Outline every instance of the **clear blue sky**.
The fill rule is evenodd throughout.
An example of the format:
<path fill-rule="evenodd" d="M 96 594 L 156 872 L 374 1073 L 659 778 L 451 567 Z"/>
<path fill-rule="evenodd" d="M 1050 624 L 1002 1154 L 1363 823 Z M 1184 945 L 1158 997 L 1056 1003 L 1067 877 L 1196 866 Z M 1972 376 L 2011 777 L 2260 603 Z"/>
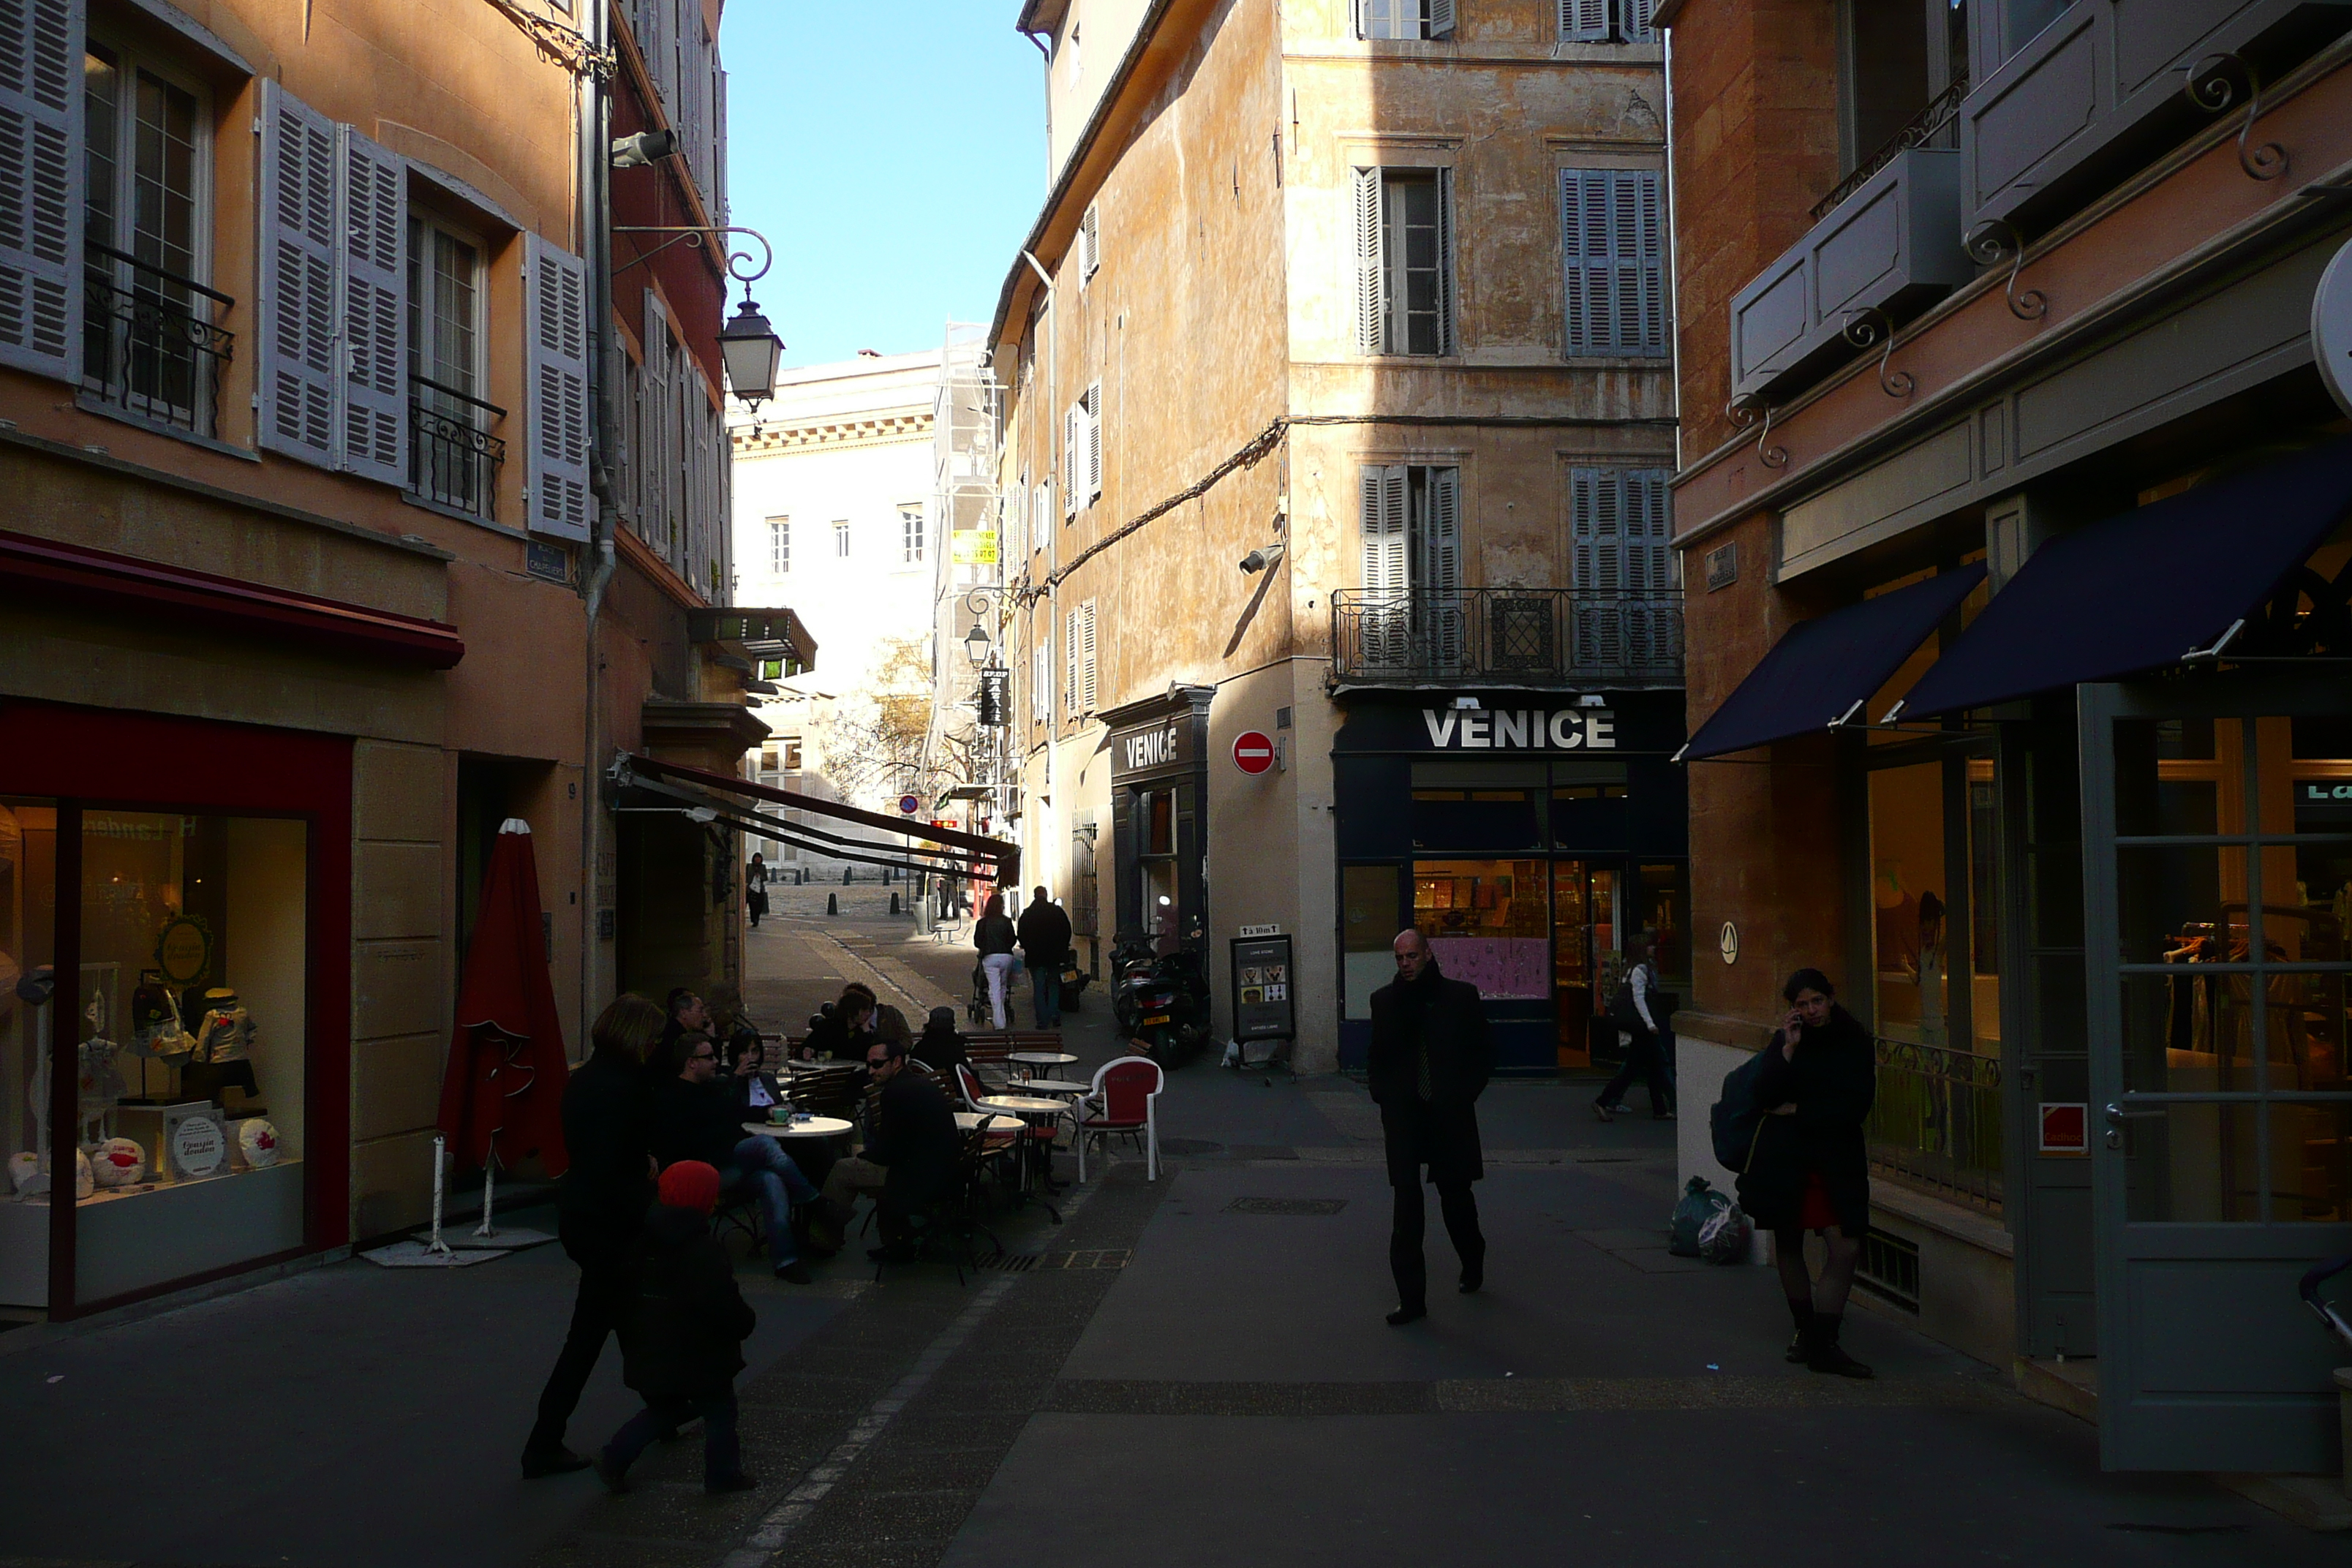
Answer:
<path fill-rule="evenodd" d="M 1037 48 L 1013 29 L 1019 0 L 731 0 L 724 14 L 720 47 L 729 74 L 731 221 L 761 231 L 776 245 L 776 265 L 753 292 L 786 344 L 786 367 L 851 358 L 864 347 L 898 353 L 940 346 L 947 320 L 989 321 L 1004 275 L 1043 201 L 1045 156 L 1042 66 Z"/>

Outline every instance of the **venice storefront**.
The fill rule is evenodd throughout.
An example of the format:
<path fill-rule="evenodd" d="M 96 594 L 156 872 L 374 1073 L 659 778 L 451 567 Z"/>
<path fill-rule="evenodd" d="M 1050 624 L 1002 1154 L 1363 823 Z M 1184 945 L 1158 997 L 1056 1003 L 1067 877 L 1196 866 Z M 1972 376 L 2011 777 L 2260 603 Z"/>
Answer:
<path fill-rule="evenodd" d="M 1475 983 L 1486 999 L 1499 1071 L 1549 1072 L 1618 1059 L 1617 1033 L 1601 1020 L 1632 946 L 1646 942 L 1666 994 L 1686 990 L 1691 958 L 1686 810 L 1682 773 L 1668 760 L 1684 740 L 1679 691 L 1585 698 L 1556 692 L 1480 691 L 1349 696 L 1333 752 L 1340 935 L 1341 1065 L 1360 1066 L 1369 1039 L 1370 995 L 1394 977 L 1392 938 L 1408 925 L 1426 934 L 1444 973 Z"/>

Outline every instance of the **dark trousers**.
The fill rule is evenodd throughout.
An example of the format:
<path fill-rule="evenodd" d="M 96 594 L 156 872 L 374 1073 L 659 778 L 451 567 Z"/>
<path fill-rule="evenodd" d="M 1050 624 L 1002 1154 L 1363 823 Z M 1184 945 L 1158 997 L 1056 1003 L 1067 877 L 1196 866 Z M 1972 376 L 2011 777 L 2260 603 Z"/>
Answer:
<path fill-rule="evenodd" d="M 651 1401 L 619 1429 L 604 1450 L 613 1471 L 624 1474 L 656 1438 L 671 1434 L 698 1415 L 704 1420 L 705 1486 L 716 1486 L 731 1480 L 740 1473 L 740 1447 L 736 1426 L 738 1404 L 731 1389 L 723 1394 L 703 1399 Z"/>
<path fill-rule="evenodd" d="M 1060 966 L 1059 963 L 1050 965 L 1027 965 L 1032 985 L 1035 1025 L 1041 1030 L 1058 1026 L 1060 1019 Z"/>
<path fill-rule="evenodd" d="M 1653 1116 L 1661 1117 L 1675 1109 L 1673 1082 L 1661 1034 L 1619 1024 L 1618 1026 L 1626 1047 L 1623 1065 L 1600 1095 L 1599 1103 L 1613 1110 L 1638 1077 L 1647 1081 Z"/>
<path fill-rule="evenodd" d="M 537 1421 L 526 1444 L 526 1453 L 552 1453 L 563 1446 L 566 1427 L 609 1335 L 615 1334 L 633 1284 L 621 1245 L 586 1242 L 567 1235 L 562 1238 L 566 1252 L 581 1266 L 581 1278 L 567 1336 L 540 1398 Z"/>
<path fill-rule="evenodd" d="M 1423 1246 L 1425 1217 L 1423 1199 L 1419 1183 L 1395 1184 L 1391 1262 L 1402 1307 L 1423 1308 L 1426 1297 L 1426 1270 Z M 1445 1229 L 1465 1275 L 1482 1270 L 1486 1249 L 1471 1184 L 1438 1184 L 1441 1212 Z"/>

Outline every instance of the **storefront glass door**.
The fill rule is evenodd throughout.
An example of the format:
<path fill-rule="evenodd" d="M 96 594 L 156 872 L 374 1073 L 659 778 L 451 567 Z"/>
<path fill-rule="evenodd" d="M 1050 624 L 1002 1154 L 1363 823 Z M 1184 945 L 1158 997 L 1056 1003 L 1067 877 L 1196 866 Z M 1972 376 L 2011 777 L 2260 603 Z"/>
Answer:
<path fill-rule="evenodd" d="M 0 1144 L 8 1164 L 0 1184 L 0 1308 L 41 1309 L 49 1303 L 50 1209 L 47 1197 L 54 1137 L 47 1067 L 52 1035 L 58 811 L 54 802 L 0 796 Z"/>
<path fill-rule="evenodd" d="M 2312 1471 L 2337 1460 L 2336 1399 L 2329 1371 L 2342 1355 L 2296 1299 L 2296 1278 L 2315 1261 L 2352 1248 L 2352 1080 L 2346 1070 L 2352 1004 L 2352 736 L 2336 691 L 2262 689 L 2260 710 L 2231 681 L 2198 689 L 2083 687 L 2081 742 L 2103 1458 L 2111 1468 Z"/>

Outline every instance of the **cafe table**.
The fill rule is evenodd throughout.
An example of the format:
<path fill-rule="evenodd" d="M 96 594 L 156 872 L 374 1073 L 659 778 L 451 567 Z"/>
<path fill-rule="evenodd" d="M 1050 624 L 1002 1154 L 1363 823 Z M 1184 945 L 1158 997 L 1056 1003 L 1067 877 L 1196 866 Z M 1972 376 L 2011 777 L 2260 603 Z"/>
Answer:
<path fill-rule="evenodd" d="M 1032 1069 L 1031 1076 L 1034 1077 L 1034 1069 L 1061 1068 L 1076 1065 L 1080 1058 L 1068 1053 L 1039 1051 L 1015 1051 L 1007 1053 L 1007 1060 Z"/>
<path fill-rule="evenodd" d="M 1042 1096 L 1007 1094 L 979 1098 L 975 1103 L 985 1110 L 1013 1113 L 1027 1121 L 1058 1119 L 1068 1110 L 1065 1101 Z M 1023 1163 L 1024 1188 L 1028 1195 L 1035 1195 L 1038 1187 L 1051 1180 L 1050 1145 L 1034 1137 L 1024 1140 L 1033 1152 Z M 1059 1224 L 1059 1215 L 1049 1203 L 1046 1207 Z"/>

